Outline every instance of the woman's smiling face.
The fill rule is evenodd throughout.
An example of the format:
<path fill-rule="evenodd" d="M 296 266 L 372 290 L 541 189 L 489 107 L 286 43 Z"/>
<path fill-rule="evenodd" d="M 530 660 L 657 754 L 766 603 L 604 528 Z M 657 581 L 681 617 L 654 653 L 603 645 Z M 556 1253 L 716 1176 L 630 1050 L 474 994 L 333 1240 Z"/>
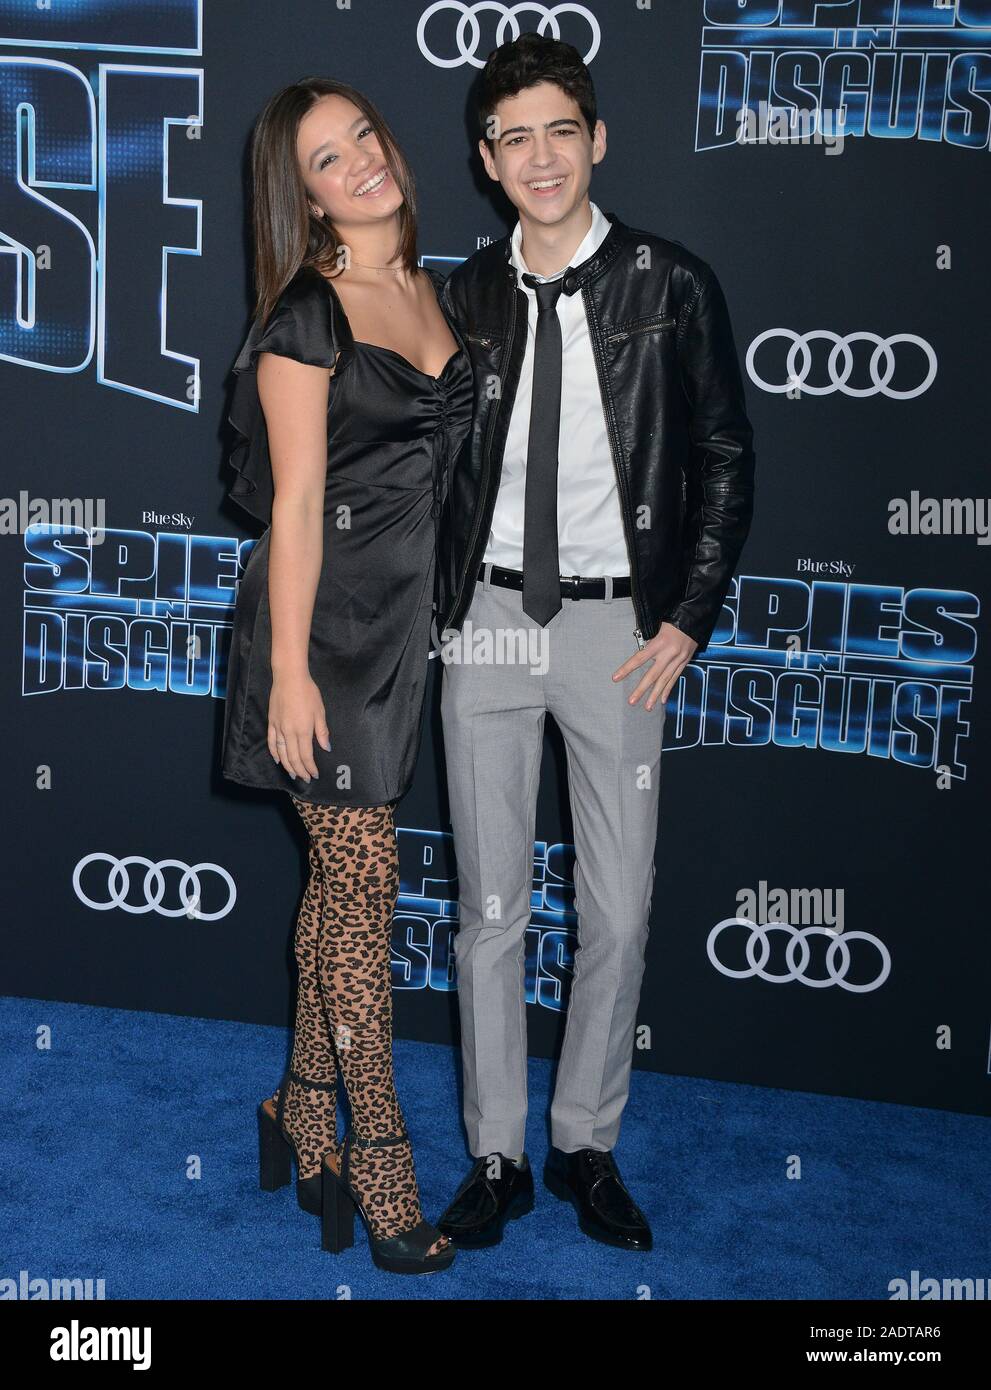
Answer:
<path fill-rule="evenodd" d="M 402 206 L 403 198 L 383 152 L 376 132 L 368 119 L 353 102 L 338 94 L 321 97 L 301 120 L 297 134 L 297 154 L 300 170 L 314 212 L 323 211 L 336 227 L 375 222 L 391 216 Z"/>

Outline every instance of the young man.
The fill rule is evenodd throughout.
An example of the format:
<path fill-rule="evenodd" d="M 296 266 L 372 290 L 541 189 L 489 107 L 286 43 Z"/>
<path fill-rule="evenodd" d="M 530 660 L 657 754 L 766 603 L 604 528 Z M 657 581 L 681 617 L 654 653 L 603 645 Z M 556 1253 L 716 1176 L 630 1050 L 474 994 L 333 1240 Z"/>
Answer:
<path fill-rule="evenodd" d="M 589 177 L 607 148 L 589 73 L 573 46 L 528 33 L 494 51 L 480 79 L 481 159 L 519 211 L 516 229 L 454 269 L 443 296 L 472 353 L 476 385 L 475 427 L 451 479 L 445 595 L 437 629 L 446 646 L 442 706 L 451 811 L 460 885 L 460 929 L 456 939 L 464 1082 L 464 1117 L 474 1164 L 438 1225 L 460 1246 L 494 1245 L 507 1219 L 532 1209 L 533 1179 L 525 1153 L 526 1051 L 523 949 L 530 912 L 536 801 L 545 714 L 551 712 L 566 744 L 576 851 L 575 892 L 579 944 L 551 1113 L 551 1150 L 543 1176 L 550 1191 L 573 1202 L 586 1234 L 621 1248 L 650 1249 L 651 1229 L 625 1187 L 612 1154 L 627 1096 L 653 884 L 664 703 L 684 667 L 709 641 L 750 526 L 754 468 L 751 431 L 725 301 L 711 268 L 679 244 L 630 227 L 588 201 Z M 527 631 L 527 659 L 486 665 L 449 658 L 467 621 L 471 630 Z"/>

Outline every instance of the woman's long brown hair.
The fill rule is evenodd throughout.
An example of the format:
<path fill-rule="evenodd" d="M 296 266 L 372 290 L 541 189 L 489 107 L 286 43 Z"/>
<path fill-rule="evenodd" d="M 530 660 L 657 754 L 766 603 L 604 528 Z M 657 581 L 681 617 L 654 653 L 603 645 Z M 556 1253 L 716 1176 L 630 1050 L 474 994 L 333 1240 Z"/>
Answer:
<path fill-rule="evenodd" d="M 337 94 L 349 100 L 361 111 L 378 136 L 388 168 L 404 198 L 399 211 L 398 253 L 406 270 L 411 272 L 418 266 L 415 182 L 412 172 L 387 122 L 368 98 L 346 83 L 318 77 L 306 77 L 277 92 L 265 106 L 255 126 L 252 143 L 252 212 L 256 301 L 254 315 L 265 321 L 286 285 L 303 265 L 312 265 L 325 275 L 335 276 L 343 269 L 339 253 L 342 244 L 330 219 L 313 215 L 298 165 L 297 136 L 301 119 L 322 96 Z"/>

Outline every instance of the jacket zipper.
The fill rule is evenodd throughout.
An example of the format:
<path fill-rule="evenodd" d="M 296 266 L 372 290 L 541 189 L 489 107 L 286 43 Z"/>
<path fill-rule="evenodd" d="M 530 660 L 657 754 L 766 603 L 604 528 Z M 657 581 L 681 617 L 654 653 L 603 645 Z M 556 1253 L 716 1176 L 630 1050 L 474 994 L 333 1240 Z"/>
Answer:
<path fill-rule="evenodd" d="M 682 511 L 682 519 L 683 521 L 687 505 L 687 483 L 683 476 L 681 486 L 683 504 Z M 643 650 L 646 644 L 642 633 L 642 629 L 639 627 L 634 630 L 634 635 L 638 644 L 638 649 Z"/>
<path fill-rule="evenodd" d="M 470 355 L 467 349 L 465 340 L 460 333 L 457 326 L 453 321 L 453 316 L 449 319 L 445 313 L 445 318 L 448 322 L 448 326 L 458 345 L 460 351 L 464 352 L 466 358 L 470 361 Z M 447 464 L 447 469 L 448 475 L 445 481 L 447 485 L 446 491 L 448 496 L 452 493 L 450 472 L 452 460 L 448 457 Z M 465 334 L 465 339 L 469 336 Z"/>
<path fill-rule="evenodd" d="M 630 504 L 625 482 L 619 465 L 614 441 L 618 433 L 611 395 L 604 388 L 603 374 L 604 367 L 594 333 L 592 337 L 593 352 L 602 401 L 606 411 L 610 451 L 621 499 L 621 511 L 631 576 L 631 589 L 638 626 L 633 631 L 640 650 L 646 645 L 642 630 L 643 625 L 642 606 L 639 600 L 639 576 L 636 563 L 634 547 L 631 542 L 629 524 L 629 510 Z M 598 326 L 598 321 L 587 284 L 581 289 L 590 323 Z"/>
<path fill-rule="evenodd" d="M 477 563 L 473 557 L 484 512 L 490 510 L 485 502 L 490 466 L 489 452 L 496 422 L 505 397 L 501 391 L 495 408 L 491 411 L 482 448 L 482 475 L 480 482 L 481 504 L 476 514 L 466 552 L 467 564 L 448 622 L 453 622 L 458 616 L 467 584 L 473 570 L 477 572 Z M 515 331 L 518 288 L 513 284 L 511 291 L 511 310 L 505 357 L 507 363 L 512 353 Z M 495 495 L 492 500 L 494 506 Z"/>
<path fill-rule="evenodd" d="M 674 317 L 667 317 L 660 320 L 646 324 L 636 326 L 607 335 L 606 341 L 610 343 L 624 340 L 637 333 L 661 330 L 673 326 L 675 322 Z"/>

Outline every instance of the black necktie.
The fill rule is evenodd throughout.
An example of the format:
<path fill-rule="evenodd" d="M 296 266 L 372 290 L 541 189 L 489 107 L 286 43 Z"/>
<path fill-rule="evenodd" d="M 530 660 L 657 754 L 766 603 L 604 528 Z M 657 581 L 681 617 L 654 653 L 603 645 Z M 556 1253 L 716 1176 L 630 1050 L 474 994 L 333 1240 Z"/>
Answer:
<path fill-rule="evenodd" d="M 533 372 L 533 383 L 526 466 L 523 553 L 523 611 L 541 626 L 545 626 L 561 607 L 557 520 L 557 489 L 562 370 L 562 335 L 556 308 L 565 277 L 544 283 L 525 273 L 522 282 L 535 290 L 538 306 Z"/>

